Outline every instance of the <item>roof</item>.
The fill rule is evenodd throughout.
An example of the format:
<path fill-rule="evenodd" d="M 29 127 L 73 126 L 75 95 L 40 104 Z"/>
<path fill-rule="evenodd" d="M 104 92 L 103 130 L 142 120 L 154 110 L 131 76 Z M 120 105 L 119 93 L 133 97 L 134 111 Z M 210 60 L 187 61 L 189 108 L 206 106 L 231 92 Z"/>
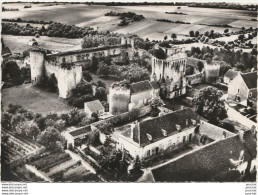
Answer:
<path fill-rule="evenodd" d="M 226 137 L 232 136 L 235 135 L 235 134 L 228 131 L 224 129 L 211 124 L 206 122 L 201 122 L 200 129 L 199 129 L 201 134 L 209 136 L 207 137 L 213 140 L 219 140 L 224 138 L 223 132 L 225 132 Z"/>
<path fill-rule="evenodd" d="M 154 81 L 151 81 L 150 83 L 153 89 L 159 89 L 160 88 L 158 82 Z"/>
<path fill-rule="evenodd" d="M 244 81 L 249 89 L 256 88 L 257 88 L 257 72 L 251 72 L 247 73 L 242 73 L 241 75 Z"/>
<path fill-rule="evenodd" d="M 141 81 L 136 83 L 132 83 L 131 86 L 131 92 L 134 93 L 138 93 L 143 91 L 152 89 L 152 86 L 148 80 L 144 80 L 146 81 Z"/>
<path fill-rule="evenodd" d="M 99 100 L 93 100 L 95 101 L 86 102 L 84 103 L 84 107 L 88 107 L 88 109 L 92 112 L 96 112 L 100 110 L 104 109 L 103 105 L 101 104 Z"/>
<path fill-rule="evenodd" d="M 231 137 L 214 142 L 211 143 L 196 151 L 189 153 L 182 157 L 164 165 L 165 166 L 158 166 L 152 169 L 153 176 L 155 181 L 162 182 L 171 182 L 178 181 L 176 182 L 197 181 L 215 181 L 219 182 L 228 181 L 234 181 L 240 177 L 239 171 L 232 169 L 235 167 L 231 164 L 229 159 L 238 160 L 240 155 L 241 151 L 244 150 L 244 160 L 246 161 L 251 158 L 244 145 L 241 141 L 238 135 L 236 135 Z"/>
<path fill-rule="evenodd" d="M 225 74 L 224 76 L 230 78 L 231 80 L 235 78 L 238 74 L 238 72 L 231 69 L 229 69 Z"/>
<path fill-rule="evenodd" d="M 2 50 L 1 55 L 4 56 L 11 55 L 12 54 L 9 48 L 10 47 L 3 47 Z"/>
<path fill-rule="evenodd" d="M 176 125 L 180 125 L 181 127 L 181 131 L 187 130 L 189 128 L 193 127 L 192 122 L 191 124 L 191 119 L 193 119 L 197 121 L 199 117 L 196 113 L 189 108 L 185 108 L 180 110 L 173 112 L 148 120 L 139 122 L 134 129 L 133 132 L 134 133 L 133 138 L 134 141 L 140 144 L 140 146 L 145 146 L 154 142 L 156 142 L 167 137 L 172 135 L 178 133 L 178 131 Z M 124 132 L 121 134 L 127 137 L 130 137 L 131 133 L 130 129 L 129 129 Z M 148 138 L 147 134 L 151 135 L 152 139 L 151 142 Z M 186 124 L 186 119 L 188 119 L 188 127 Z M 167 136 L 163 135 L 165 129 Z"/>
<path fill-rule="evenodd" d="M 80 135 L 86 134 L 92 131 L 90 126 L 87 126 L 80 128 L 70 132 L 68 133 L 74 137 L 76 137 Z"/>

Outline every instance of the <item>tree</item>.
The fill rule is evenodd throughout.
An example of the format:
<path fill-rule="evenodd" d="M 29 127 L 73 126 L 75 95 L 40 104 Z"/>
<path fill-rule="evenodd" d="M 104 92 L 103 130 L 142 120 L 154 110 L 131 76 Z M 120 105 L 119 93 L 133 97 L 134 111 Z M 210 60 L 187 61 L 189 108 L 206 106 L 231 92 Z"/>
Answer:
<path fill-rule="evenodd" d="M 161 59 L 166 59 L 167 58 L 167 54 L 165 53 L 163 49 L 159 48 L 160 49 L 156 49 L 150 50 L 150 53 L 156 57 L 156 58 Z"/>
<path fill-rule="evenodd" d="M 232 68 L 229 64 L 225 63 L 222 63 L 220 66 L 220 73 L 219 74 L 220 76 L 224 76 L 227 71 Z"/>
<path fill-rule="evenodd" d="M 194 74 L 194 67 L 192 66 L 187 66 L 186 69 L 186 75 L 190 75 Z"/>
<path fill-rule="evenodd" d="M 84 71 L 83 74 L 83 78 L 88 82 L 92 81 L 92 77 L 90 73 L 88 72 L 90 71 Z"/>
<path fill-rule="evenodd" d="M 95 118 L 95 121 L 98 121 L 99 120 L 98 115 L 96 112 L 93 112 L 91 115 L 91 117 Z"/>
<path fill-rule="evenodd" d="M 195 35 L 195 34 L 193 30 L 192 29 L 189 33 L 190 37 L 194 37 Z"/>
<path fill-rule="evenodd" d="M 92 57 L 91 70 L 94 72 L 96 72 L 98 68 L 99 63 L 98 59 L 94 56 Z"/>
<path fill-rule="evenodd" d="M 52 127 L 48 127 L 45 131 L 41 132 L 39 136 L 38 135 L 38 139 L 37 141 L 41 144 L 47 148 L 51 148 L 56 146 L 56 142 L 59 141 L 63 140 L 61 139 L 61 135 L 56 128 Z"/>
<path fill-rule="evenodd" d="M 98 87 L 96 90 L 96 95 L 95 96 L 102 101 L 105 101 L 107 97 L 106 96 L 106 91 L 104 87 Z"/>
<path fill-rule="evenodd" d="M 172 33 L 171 37 L 174 41 L 177 37 L 178 36 L 174 33 Z"/>
<path fill-rule="evenodd" d="M 196 94 L 194 96 L 194 102 L 196 106 L 196 112 L 202 116 L 210 121 L 211 123 L 215 124 L 219 121 L 217 120 L 222 120 L 227 117 L 227 112 L 225 108 L 224 101 L 219 98 L 221 98 L 223 94 L 222 91 L 219 90 L 214 87 L 208 86 L 209 87 L 205 87 L 196 92 Z"/>
<path fill-rule="evenodd" d="M 160 112 L 158 108 L 158 106 L 162 106 L 164 104 L 162 100 L 159 98 L 151 98 L 153 99 L 149 100 L 149 105 L 150 105 L 152 109 L 151 114 L 152 117 L 154 117 L 158 116 L 159 112 Z"/>
<path fill-rule="evenodd" d="M 230 30 L 226 29 L 225 28 L 224 33 L 228 33 L 229 31 Z"/>
<path fill-rule="evenodd" d="M 200 31 L 195 31 L 195 37 L 198 37 L 200 33 L 198 32 Z"/>
<path fill-rule="evenodd" d="M 202 61 L 199 61 L 197 64 L 197 65 L 199 72 L 203 72 L 202 71 L 204 67 L 204 65 Z"/>
<path fill-rule="evenodd" d="M 165 42 L 168 38 L 168 36 L 164 36 L 164 37 Z"/>
<path fill-rule="evenodd" d="M 52 92 L 57 92 L 58 88 L 57 84 L 57 80 L 54 73 L 52 74 L 51 75 L 47 80 L 47 81 L 46 85 L 48 89 Z"/>

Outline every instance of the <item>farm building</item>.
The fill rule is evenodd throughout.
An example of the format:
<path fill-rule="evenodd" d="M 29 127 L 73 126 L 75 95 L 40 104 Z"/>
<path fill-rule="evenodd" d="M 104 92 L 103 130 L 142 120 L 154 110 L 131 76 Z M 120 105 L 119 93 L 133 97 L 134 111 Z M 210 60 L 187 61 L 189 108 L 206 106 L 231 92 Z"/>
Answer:
<path fill-rule="evenodd" d="M 93 100 L 95 101 L 85 102 L 84 105 L 84 110 L 87 116 L 89 117 L 93 114 L 91 113 L 95 113 L 99 116 L 103 115 L 105 111 L 105 109 L 99 100 Z"/>

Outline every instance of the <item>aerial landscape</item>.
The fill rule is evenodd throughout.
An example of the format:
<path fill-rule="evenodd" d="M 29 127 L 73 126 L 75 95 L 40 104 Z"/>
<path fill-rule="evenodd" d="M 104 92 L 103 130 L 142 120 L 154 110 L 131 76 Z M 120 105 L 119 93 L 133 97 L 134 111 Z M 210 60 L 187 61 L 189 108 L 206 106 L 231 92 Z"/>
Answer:
<path fill-rule="evenodd" d="M 1 57 L 1 181 L 46 182 L 256 182 L 257 126 L 257 4 L 219 3 L 176 3 L 68 2 L 3 2 L 2 6 Z"/>

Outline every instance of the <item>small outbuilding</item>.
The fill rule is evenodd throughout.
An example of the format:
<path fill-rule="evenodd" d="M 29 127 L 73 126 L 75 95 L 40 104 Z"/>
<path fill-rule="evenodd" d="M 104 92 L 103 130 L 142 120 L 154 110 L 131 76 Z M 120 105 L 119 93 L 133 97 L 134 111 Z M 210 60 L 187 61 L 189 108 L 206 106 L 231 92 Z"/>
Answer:
<path fill-rule="evenodd" d="M 99 116 L 103 115 L 105 111 L 105 108 L 104 107 L 99 100 L 93 100 L 95 101 L 85 102 L 84 105 L 84 109 L 87 116 L 91 116 L 91 114 L 95 112 Z"/>

